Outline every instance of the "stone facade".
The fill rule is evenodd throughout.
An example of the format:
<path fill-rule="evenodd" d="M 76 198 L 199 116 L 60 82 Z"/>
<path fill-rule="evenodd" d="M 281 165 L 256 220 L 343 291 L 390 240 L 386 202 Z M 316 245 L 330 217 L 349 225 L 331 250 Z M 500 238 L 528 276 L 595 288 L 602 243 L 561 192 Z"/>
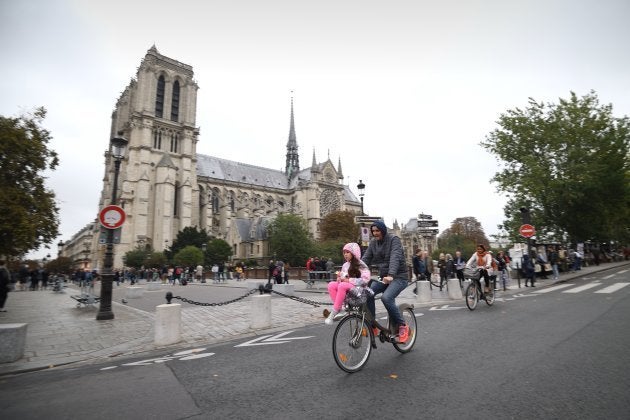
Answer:
<path fill-rule="evenodd" d="M 362 204 L 344 183 L 340 160 L 335 166 L 329 159 L 318 164 L 314 152 L 310 168 L 300 169 L 297 140 L 295 134 L 292 101 L 285 171 L 275 170 L 196 153 L 199 131 L 196 124 L 196 105 L 198 85 L 194 79 L 192 67 L 161 55 L 153 45 L 142 61 L 136 75 L 122 93 L 113 112 L 110 138 L 121 134 L 129 141 L 118 179 L 118 204 L 125 209 L 127 219 L 119 234 L 121 242 L 116 245 L 114 267 L 122 267 L 122 255 L 138 246 L 149 246 L 157 252 L 168 247 L 184 227 L 193 226 L 206 230 L 213 237 L 224 239 L 232 246 L 235 260 L 254 258 L 262 261 L 268 257 L 265 225 L 279 214 L 292 212 L 305 218 L 313 238 L 318 238 L 320 220 L 333 210 L 347 210 L 360 213 Z M 105 155 L 104 183 L 98 209 L 111 203 L 114 168 L 113 160 L 109 150 Z M 102 264 L 105 234 L 96 222 L 90 260 L 95 262 L 92 268 Z"/>

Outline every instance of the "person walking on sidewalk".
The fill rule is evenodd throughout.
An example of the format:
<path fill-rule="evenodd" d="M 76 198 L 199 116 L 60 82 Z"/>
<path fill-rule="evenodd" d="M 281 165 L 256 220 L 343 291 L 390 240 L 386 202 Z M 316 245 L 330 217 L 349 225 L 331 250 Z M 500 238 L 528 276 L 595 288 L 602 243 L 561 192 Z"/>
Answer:
<path fill-rule="evenodd" d="M 348 291 L 356 287 L 367 288 L 370 278 L 370 271 L 367 265 L 361 259 L 361 251 L 358 243 L 347 243 L 343 248 L 342 253 L 345 261 L 342 266 L 341 271 L 337 272 L 337 280 L 328 282 L 328 292 L 333 304 L 333 309 L 324 321 L 328 325 L 332 324 L 335 316 L 341 311 L 344 300 Z"/>
<path fill-rule="evenodd" d="M 396 304 L 395 299 L 407 286 L 408 273 L 404 250 L 400 238 L 388 232 L 384 221 L 378 220 L 371 225 L 370 230 L 373 237 L 363 257 L 363 261 L 369 266 L 374 263 L 378 268 L 378 273 L 382 281 L 372 283 L 370 287 L 375 294 L 382 293 L 381 300 L 386 308 L 390 318 L 398 327 L 397 331 L 399 343 L 405 343 L 408 338 L 409 330 Z M 373 317 L 375 316 L 375 301 L 374 296 L 368 295 L 367 306 Z"/>
<path fill-rule="evenodd" d="M 531 284 L 531 287 L 535 287 L 534 283 L 535 281 L 535 268 L 532 259 L 529 255 L 525 254 L 522 258 L 522 266 L 523 274 L 525 278 L 525 286 L 528 287 L 528 280 Z"/>
<path fill-rule="evenodd" d="M 11 279 L 11 275 L 9 271 L 5 265 L 5 260 L 0 260 L 0 312 L 8 312 L 4 307 L 7 299 L 10 288 Z"/>
<path fill-rule="evenodd" d="M 557 251 L 556 250 L 555 246 L 549 246 L 548 254 L 549 256 L 549 262 L 552 266 L 553 280 L 558 280 L 559 278 L 559 271 L 558 267 L 559 259 L 559 255 Z"/>

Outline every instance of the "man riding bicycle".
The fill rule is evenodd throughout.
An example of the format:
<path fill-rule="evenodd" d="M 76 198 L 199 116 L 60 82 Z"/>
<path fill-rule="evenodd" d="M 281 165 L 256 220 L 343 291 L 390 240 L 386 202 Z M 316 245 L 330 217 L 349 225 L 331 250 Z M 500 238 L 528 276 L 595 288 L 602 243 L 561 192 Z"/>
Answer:
<path fill-rule="evenodd" d="M 373 264 L 378 267 L 378 273 L 382 280 L 372 282 L 370 286 L 375 294 L 382 293 L 381 300 L 388 312 L 389 316 L 397 327 L 398 341 L 404 343 L 408 340 L 409 329 L 401 315 L 395 302 L 395 298 L 407 287 L 408 275 L 404 251 L 400 240 L 397 236 L 387 233 L 387 226 L 380 220 L 373 223 L 370 229 L 373 237 L 362 259 L 369 266 Z M 374 295 L 369 294 L 367 302 L 368 309 L 375 318 L 375 304 Z M 392 334 L 397 333 L 395 328 Z"/>

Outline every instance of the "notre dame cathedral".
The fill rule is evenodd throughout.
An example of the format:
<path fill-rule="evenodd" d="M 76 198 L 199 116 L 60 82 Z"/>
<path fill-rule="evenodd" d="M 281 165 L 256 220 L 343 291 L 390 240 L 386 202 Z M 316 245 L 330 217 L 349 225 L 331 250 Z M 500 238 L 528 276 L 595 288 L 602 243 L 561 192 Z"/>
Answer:
<path fill-rule="evenodd" d="M 129 141 L 118 179 L 118 204 L 124 208 L 128 218 L 115 236 L 116 247 L 114 267 L 122 267 L 122 257 L 126 252 L 139 246 L 161 251 L 169 247 L 181 229 L 192 226 L 204 229 L 213 237 L 223 239 L 233 247 L 233 260 L 254 259 L 262 261 L 269 257 L 266 230 L 267 223 L 280 213 L 294 213 L 304 218 L 313 237 L 318 239 L 320 220 L 332 211 L 343 210 L 360 213 L 362 204 L 343 182 L 341 162 L 316 162 L 314 150 L 310 167 L 301 168 L 294 124 L 292 100 L 284 171 L 265 168 L 197 153 L 196 146 L 200 138 L 196 122 L 197 84 L 193 77 L 193 67 L 162 55 L 153 45 L 147 52 L 138 69 L 136 76 L 125 89 L 117 101 L 112 117 L 110 137 L 122 135 Z M 98 269 L 103 259 L 105 235 L 98 222 L 92 222 L 64 245 L 64 255 L 84 263 L 85 268 Z M 99 210 L 110 203 L 114 170 L 113 158 L 110 151 L 105 153 L 104 186 L 100 197 Z"/>

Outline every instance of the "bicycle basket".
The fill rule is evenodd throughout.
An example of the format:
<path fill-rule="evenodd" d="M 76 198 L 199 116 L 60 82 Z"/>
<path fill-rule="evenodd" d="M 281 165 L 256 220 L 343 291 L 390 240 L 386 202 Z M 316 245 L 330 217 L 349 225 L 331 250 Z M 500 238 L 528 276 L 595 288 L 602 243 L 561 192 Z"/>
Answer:
<path fill-rule="evenodd" d="M 463 273 L 464 277 L 465 278 L 473 280 L 479 280 L 480 276 L 480 272 L 478 269 L 474 268 L 469 268 L 467 267 L 463 269 Z"/>
<path fill-rule="evenodd" d="M 367 302 L 368 293 L 369 293 L 365 287 L 354 287 L 348 290 L 345 299 L 345 303 L 351 306 L 357 307 L 362 305 Z"/>

